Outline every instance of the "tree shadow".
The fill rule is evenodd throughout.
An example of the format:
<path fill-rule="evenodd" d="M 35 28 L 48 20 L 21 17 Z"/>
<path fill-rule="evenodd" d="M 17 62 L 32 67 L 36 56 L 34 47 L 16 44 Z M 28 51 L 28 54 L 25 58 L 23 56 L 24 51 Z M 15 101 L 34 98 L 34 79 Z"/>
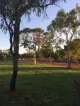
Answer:
<path fill-rule="evenodd" d="M 44 106 L 54 106 L 52 105 L 61 106 L 67 105 L 69 106 L 73 106 L 77 105 L 77 98 L 75 89 L 73 81 L 74 81 L 74 79 L 80 82 L 80 74 L 79 69 L 75 69 L 67 70 L 67 68 L 63 67 L 53 67 L 45 66 L 39 67 L 29 66 L 23 67 L 21 64 L 19 67 L 19 71 L 20 70 L 18 74 L 17 81 L 16 85 L 17 93 L 15 97 L 9 95 L 9 87 L 12 70 L 12 66 L 10 67 L 6 67 L 6 66 L 2 68 L 1 66 L 0 69 L 0 102 L 1 106 L 14 106 L 12 105 L 23 106 L 27 105 L 30 106 L 37 106 L 35 105 Z"/>
<path fill-rule="evenodd" d="M 43 69 L 44 73 L 32 74 L 19 74 L 17 78 L 17 81 L 16 86 L 17 92 L 16 96 L 11 96 L 8 94 L 10 81 L 10 75 L 5 75 L 5 73 L 2 75 L 0 75 L 0 102 L 1 106 L 14 106 L 12 105 L 23 106 L 25 105 L 32 106 L 40 105 L 45 106 L 54 106 L 52 105 L 61 106 L 67 105 L 69 106 L 73 105 L 73 106 L 77 105 L 77 101 L 75 89 L 73 81 L 75 79 L 79 81 L 80 81 L 80 74 L 76 73 L 62 72 L 45 73 L 45 69 L 44 71 Z"/>

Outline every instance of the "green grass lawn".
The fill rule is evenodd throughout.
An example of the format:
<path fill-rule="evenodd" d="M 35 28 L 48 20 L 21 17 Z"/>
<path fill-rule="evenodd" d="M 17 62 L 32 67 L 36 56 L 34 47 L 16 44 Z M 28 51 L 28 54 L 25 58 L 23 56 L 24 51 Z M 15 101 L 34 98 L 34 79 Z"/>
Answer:
<path fill-rule="evenodd" d="M 15 96 L 13 96 L 9 95 L 9 88 L 10 80 L 12 72 L 12 66 L 11 62 L 6 62 L 8 63 L 0 63 L 0 106 L 78 106 L 78 99 L 76 95 L 75 87 L 74 86 L 74 82 L 72 81 L 77 80 L 79 83 L 80 81 L 80 69 L 75 69 L 67 70 L 66 68 L 62 67 L 52 67 L 52 66 L 37 64 L 39 65 L 30 65 L 25 63 L 25 64 L 20 63 L 19 65 L 19 69 L 18 74 L 16 86 L 17 91 Z"/>

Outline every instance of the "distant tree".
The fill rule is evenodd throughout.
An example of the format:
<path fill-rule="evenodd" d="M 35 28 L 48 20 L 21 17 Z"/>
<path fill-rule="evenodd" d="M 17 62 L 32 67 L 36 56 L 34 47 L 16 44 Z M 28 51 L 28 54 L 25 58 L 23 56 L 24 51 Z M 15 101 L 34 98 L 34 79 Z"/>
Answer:
<path fill-rule="evenodd" d="M 72 41 L 71 42 L 69 46 L 70 46 L 70 52 L 69 50 L 70 58 L 71 58 L 75 60 L 76 62 L 80 57 L 80 39 L 75 39 Z M 66 44 L 64 51 L 65 49 L 65 53 L 67 56 L 66 50 L 67 52 L 68 46 Z"/>
<path fill-rule="evenodd" d="M 39 54 L 40 50 L 40 46 L 42 45 L 43 41 L 43 33 L 44 31 L 40 28 L 36 28 L 32 29 L 28 28 L 26 28 L 22 30 L 21 33 L 21 46 L 22 46 L 27 49 L 35 51 L 34 52 L 34 64 L 36 64 L 36 52 L 37 50 Z"/>
<path fill-rule="evenodd" d="M 41 48 L 42 55 L 47 58 L 52 57 L 53 47 L 54 40 L 53 42 L 54 35 L 50 32 L 44 32 L 43 36 L 44 34 L 43 38 L 43 42 Z M 47 51 L 47 52 L 46 53 L 46 51 Z"/>
<path fill-rule="evenodd" d="M 64 52 L 65 54 L 64 50 L 64 48 L 63 50 L 60 46 L 55 52 L 54 55 L 54 59 L 57 60 L 64 60 L 64 54 L 65 56 Z"/>
<path fill-rule="evenodd" d="M 3 51 L 3 52 L 5 56 L 5 60 L 12 60 L 12 56 L 10 52 L 10 49 L 7 49 Z"/>
<path fill-rule="evenodd" d="M 6 59 L 6 55 L 5 50 L 0 50 L 0 61 L 2 61 Z"/>
<path fill-rule="evenodd" d="M 0 50 L 0 53 L 2 53 L 2 50 Z"/>
<path fill-rule="evenodd" d="M 4 57 L 2 50 L 0 50 L 0 61 L 3 61 Z"/>
<path fill-rule="evenodd" d="M 34 53 L 33 52 L 29 52 L 28 54 L 27 52 L 27 58 L 34 58 Z"/>
<path fill-rule="evenodd" d="M 19 59 L 24 59 L 31 58 L 35 57 L 33 55 L 33 53 L 29 53 L 31 52 L 27 53 L 19 54 Z"/>
<path fill-rule="evenodd" d="M 61 36 L 62 38 L 65 34 L 66 38 L 62 40 L 65 41 L 65 42 L 68 46 L 67 53 L 68 53 L 67 57 L 68 55 L 68 68 L 70 68 L 70 54 L 69 53 L 70 49 L 70 45 L 69 47 L 71 40 L 72 42 L 73 37 L 75 37 L 77 35 L 79 26 L 80 25 L 78 21 L 77 20 L 76 14 L 77 14 L 75 9 L 71 10 L 68 14 L 67 12 L 66 14 L 64 10 L 61 10 L 58 12 L 56 17 L 48 27 L 49 29 L 50 30 L 55 33 L 55 36 L 58 36 L 56 37 L 61 39 Z"/>

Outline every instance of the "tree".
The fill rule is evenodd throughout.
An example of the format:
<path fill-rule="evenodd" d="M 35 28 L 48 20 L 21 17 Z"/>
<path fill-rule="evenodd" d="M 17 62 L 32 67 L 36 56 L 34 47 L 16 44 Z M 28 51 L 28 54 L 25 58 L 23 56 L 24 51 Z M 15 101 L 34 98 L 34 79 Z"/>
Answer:
<path fill-rule="evenodd" d="M 66 37 L 67 38 L 62 40 L 66 42 L 64 43 L 66 43 L 68 47 L 67 52 L 68 56 L 67 54 L 68 58 L 67 56 L 68 60 L 67 63 L 68 61 L 68 68 L 70 68 L 70 54 L 69 53 L 70 49 L 70 45 L 69 47 L 71 40 L 72 42 L 73 37 L 75 37 L 77 35 L 79 26 L 80 24 L 77 20 L 76 14 L 77 14 L 75 9 L 71 10 L 68 14 L 67 12 L 66 14 L 64 10 L 61 10 L 58 12 L 56 17 L 48 27 L 51 31 L 55 33 L 55 36 L 58 36 L 56 37 L 61 39 L 61 36 L 62 38 L 65 34 Z"/>
<path fill-rule="evenodd" d="M 10 52 L 10 49 L 7 49 L 2 52 L 5 54 L 5 59 L 8 60 L 12 60 L 12 56 Z"/>
<path fill-rule="evenodd" d="M 0 50 L 0 61 L 2 61 L 4 57 L 2 50 Z"/>
<path fill-rule="evenodd" d="M 15 91 L 16 78 L 18 69 L 18 60 L 19 44 L 19 38 L 20 24 L 21 18 L 23 15 L 30 16 L 31 12 L 35 12 L 37 16 L 39 16 L 43 13 L 45 13 L 46 6 L 47 8 L 50 5 L 57 4 L 55 3 L 61 0 L 58 0 L 0 0 L 0 11 L 1 27 L 4 31 L 8 30 L 10 35 L 10 51 L 13 57 L 13 72 L 10 85 L 10 90 L 11 92 Z M 66 1 L 64 0 L 62 0 L 62 1 Z"/>
<path fill-rule="evenodd" d="M 36 51 L 38 51 L 39 53 L 40 49 L 41 44 L 42 46 L 43 40 L 43 33 L 44 31 L 40 28 L 36 28 L 32 29 L 28 28 L 26 28 L 22 30 L 21 33 L 21 46 L 24 46 L 24 48 L 28 48 L 30 50 L 34 50 L 34 64 L 36 64 Z"/>
<path fill-rule="evenodd" d="M 35 57 L 32 55 L 34 54 L 30 52 L 28 53 L 19 54 L 19 60 L 25 59 L 30 58 L 28 59 Z"/>
<path fill-rule="evenodd" d="M 73 39 L 73 42 L 72 40 L 69 46 L 70 46 L 70 50 L 69 53 L 70 51 L 70 56 L 73 60 L 77 61 L 80 57 L 80 39 Z M 67 44 L 64 49 L 65 51 L 65 53 L 68 48 Z M 67 54 L 66 53 L 66 55 L 67 55 Z"/>
<path fill-rule="evenodd" d="M 54 36 L 51 32 L 47 31 L 49 32 L 44 32 L 43 37 L 43 42 L 41 48 L 42 55 L 47 58 L 52 57 L 52 56 L 53 52 L 52 54 L 53 50 L 53 43 L 54 41 L 53 40 Z M 47 51 L 47 52 L 46 53 L 46 51 Z"/>

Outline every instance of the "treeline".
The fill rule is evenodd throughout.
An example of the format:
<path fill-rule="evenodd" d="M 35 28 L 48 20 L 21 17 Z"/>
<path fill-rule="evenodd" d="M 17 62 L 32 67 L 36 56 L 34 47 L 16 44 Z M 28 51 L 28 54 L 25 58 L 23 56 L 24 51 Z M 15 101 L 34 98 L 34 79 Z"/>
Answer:
<path fill-rule="evenodd" d="M 80 14 L 79 16 L 80 12 L 79 9 L 76 5 L 76 8 L 72 9 L 71 11 L 67 13 L 63 10 L 58 11 L 56 15 L 55 19 L 53 19 L 51 23 L 47 26 L 47 30 L 46 32 L 41 28 L 36 28 L 30 29 L 32 28 L 26 28 L 21 31 L 20 32 L 20 42 L 21 46 L 22 46 L 28 50 L 26 51 L 30 51 L 33 50 L 34 52 L 34 62 L 36 65 L 36 59 L 38 58 L 42 59 L 40 58 L 53 58 L 55 60 L 63 60 L 67 61 L 68 65 L 68 68 L 72 67 L 71 66 L 71 61 L 75 61 L 77 62 L 80 58 L 80 35 L 79 37 L 80 33 L 80 19 L 79 21 Z"/>
<path fill-rule="evenodd" d="M 62 48 L 58 48 L 58 51 L 57 49 L 54 53 L 54 51 L 49 49 L 50 48 L 42 48 L 38 51 L 37 49 L 36 54 L 36 59 L 39 60 L 44 59 L 48 58 L 46 59 L 50 58 L 54 60 L 58 60 L 64 58 L 64 50 Z M 0 51 L 0 61 L 7 60 L 12 60 L 12 57 L 9 51 L 6 52 L 6 50 L 2 51 L 1 49 Z M 27 53 L 19 54 L 19 58 L 17 58 L 21 60 L 28 59 L 33 59 L 34 57 L 34 52 L 27 52 L 29 53 L 25 52 Z"/>
<path fill-rule="evenodd" d="M 0 50 L 0 61 L 9 60 L 13 59 L 12 58 L 12 57 L 10 53 L 9 49 L 5 50 Z"/>

